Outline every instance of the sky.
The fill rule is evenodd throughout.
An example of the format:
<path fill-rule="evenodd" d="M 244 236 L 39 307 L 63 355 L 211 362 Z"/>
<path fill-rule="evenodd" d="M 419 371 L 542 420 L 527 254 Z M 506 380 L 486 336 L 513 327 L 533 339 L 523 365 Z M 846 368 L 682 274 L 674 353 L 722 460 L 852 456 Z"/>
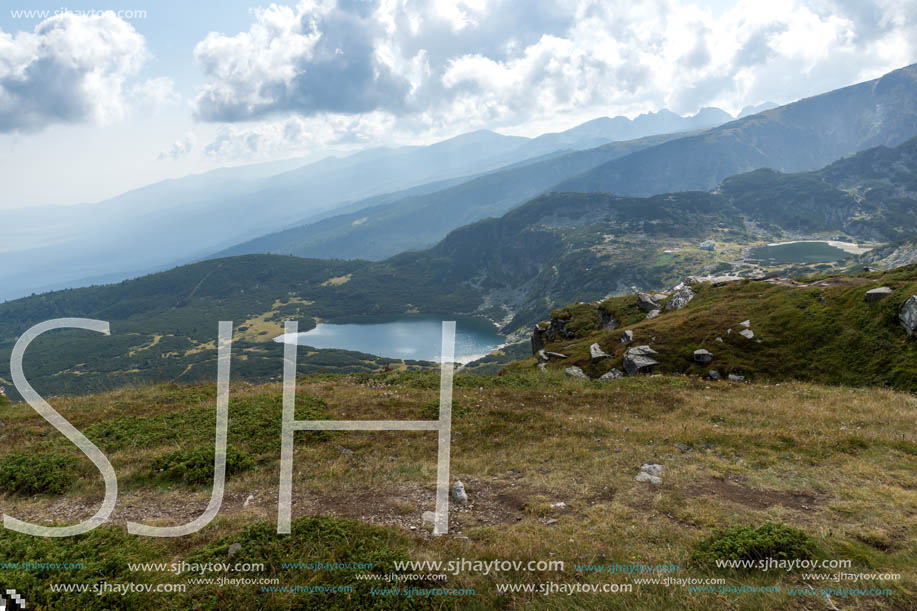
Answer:
<path fill-rule="evenodd" d="M 97 201 L 143 185 L 224 166 L 292 158 L 311 160 L 370 147 L 428 143 L 481 128 L 524 137 L 562 130 L 598 116 L 635 115 L 667 108 L 683 115 L 714 105 L 736 115 L 745 106 L 770 101 L 784 103 L 868 79 L 917 61 L 917 2 L 910 0 L 645 0 L 636 2 L 613 0 L 318 0 L 257 4 L 250 1 L 104 0 L 93 2 L 12 1 L 0 11 L 0 209 Z"/>

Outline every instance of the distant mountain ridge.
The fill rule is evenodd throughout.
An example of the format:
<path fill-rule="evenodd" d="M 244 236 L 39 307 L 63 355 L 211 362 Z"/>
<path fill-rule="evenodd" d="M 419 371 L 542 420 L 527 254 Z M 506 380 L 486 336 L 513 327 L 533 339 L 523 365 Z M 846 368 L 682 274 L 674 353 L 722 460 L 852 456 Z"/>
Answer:
<path fill-rule="evenodd" d="M 238 347 L 247 357 L 233 364 L 235 376 L 254 378 L 276 375 L 277 346 L 269 340 L 282 333 L 282 320 L 297 319 L 304 331 L 320 320 L 365 315 L 399 315 L 410 313 L 483 315 L 501 323 L 506 332 L 522 330 L 560 305 L 629 293 L 632 287 L 658 289 L 674 285 L 687 274 L 730 271 L 735 253 L 748 246 L 799 235 L 865 235 L 892 240 L 913 233 L 917 223 L 917 137 L 893 149 L 879 147 L 839 161 L 816 172 L 784 175 L 764 169 L 729 178 L 714 192 L 681 192 L 638 198 L 599 193 L 553 193 L 542 195 L 498 218 L 485 219 L 455 230 L 431 249 L 400 254 L 380 262 L 307 259 L 275 255 L 248 255 L 209 260 L 118 284 L 54 292 L 0 304 L 0 385 L 8 378 L 9 351 L 17 337 L 32 325 L 52 318 L 78 316 L 112 321 L 112 336 L 95 338 L 81 332 L 65 333 L 31 347 L 27 363 L 44 388 L 56 392 L 98 389 L 140 378 L 190 380 L 212 375 L 214 320 L 235 320 L 238 325 Z M 344 367 L 336 370 L 363 371 L 365 357 L 317 352 L 309 356 L 311 367 Z M 700 250 L 697 244 L 713 237 L 717 252 Z"/>

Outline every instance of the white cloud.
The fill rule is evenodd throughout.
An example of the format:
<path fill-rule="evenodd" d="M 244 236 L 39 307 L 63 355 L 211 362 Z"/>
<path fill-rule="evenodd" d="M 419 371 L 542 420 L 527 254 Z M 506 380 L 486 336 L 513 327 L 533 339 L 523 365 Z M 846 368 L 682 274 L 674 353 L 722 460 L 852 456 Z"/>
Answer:
<path fill-rule="evenodd" d="M 165 107 L 178 104 L 182 101 L 182 96 L 176 91 L 174 81 L 167 77 L 155 77 L 131 87 L 131 97 L 134 105 L 148 108 L 155 114 Z"/>
<path fill-rule="evenodd" d="M 168 160 L 175 161 L 188 155 L 194 150 L 197 140 L 194 132 L 187 132 L 181 139 L 173 143 L 170 148 L 164 151 L 160 152 L 157 158 L 160 160 Z"/>
<path fill-rule="evenodd" d="M 125 81 L 138 70 L 147 57 L 145 40 L 132 26 L 109 11 L 92 15 L 62 14 L 42 21 L 32 32 L 18 32 L 14 35 L 0 31 L 0 132 L 39 130 L 53 123 L 73 123 L 89 121 L 104 124 L 118 121 L 126 115 L 128 106 L 125 96 Z"/>
<path fill-rule="evenodd" d="M 772 100 L 782 103 L 874 77 L 917 60 L 917 3 L 898 0 L 741 0 L 726 10 L 714 12 L 697 0 L 666 0 L 638 3 L 627 0 L 463 0 L 325 0 L 256 11 L 250 29 L 234 36 L 210 33 L 195 49 L 195 56 L 208 80 L 196 96 L 196 116 L 209 121 L 244 124 L 221 129 L 218 141 L 207 147 L 210 154 L 260 154 L 259 149 L 372 138 L 417 140 L 485 127 L 526 132 L 526 127 L 555 128 L 600 115 L 635 114 L 665 107 L 687 115 L 705 106 L 718 106 L 734 114 L 744 106 Z M 308 135 L 294 142 L 284 136 L 291 121 Z"/>

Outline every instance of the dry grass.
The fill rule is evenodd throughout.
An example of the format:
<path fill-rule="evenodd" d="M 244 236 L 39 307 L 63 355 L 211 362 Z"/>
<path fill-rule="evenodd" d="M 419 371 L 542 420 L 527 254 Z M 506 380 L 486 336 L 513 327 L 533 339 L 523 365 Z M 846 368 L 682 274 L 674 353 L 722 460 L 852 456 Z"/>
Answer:
<path fill-rule="evenodd" d="M 452 478 L 464 481 L 473 505 L 451 510 L 450 536 L 433 539 L 421 526 L 420 513 L 433 509 L 437 443 L 430 432 L 335 433 L 320 441 L 296 437 L 293 515 L 331 514 L 389 526 L 408 535 L 413 559 L 560 559 L 568 563 L 565 573 L 463 574 L 449 579 L 452 586 L 476 588 L 474 603 L 484 608 L 675 609 L 829 609 L 823 598 L 787 596 L 786 587 L 803 587 L 800 574 L 728 574 L 729 585 L 782 585 L 783 594 L 696 594 L 683 587 L 635 586 L 633 594 L 557 596 L 495 594 L 495 583 L 588 582 L 628 581 L 621 576 L 575 573 L 572 564 L 679 564 L 681 577 L 711 575 L 689 565 L 692 545 L 718 528 L 778 521 L 801 528 L 814 537 L 829 558 L 853 559 L 855 572 L 893 572 L 902 574 L 901 582 L 873 582 L 867 587 L 892 587 L 893 598 L 855 597 L 833 602 L 845 609 L 910 608 L 917 593 L 917 398 L 884 389 L 829 387 L 798 383 L 759 385 L 716 383 L 685 377 L 630 378 L 607 384 L 570 380 L 552 372 L 500 378 L 458 377 L 454 397 L 457 416 L 453 421 Z M 426 418 L 439 393 L 437 375 L 392 373 L 381 376 L 304 377 L 298 390 L 323 401 L 322 415 L 336 419 L 413 419 Z M 210 489 L 152 484 L 146 475 L 152 458 L 184 446 L 167 439 L 106 450 L 120 478 L 120 499 L 112 521 L 121 525 L 126 518 L 160 524 L 180 523 L 196 517 L 208 503 Z M 153 419 L 192 409 L 213 408 L 212 387 L 153 386 L 125 389 L 100 396 L 55 398 L 50 402 L 79 429 L 127 415 Z M 194 537 L 167 544 L 163 554 L 177 557 L 190 548 L 239 531 L 244 525 L 276 519 L 279 437 L 257 459 L 257 467 L 230 479 L 219 520 Z M 100 477 L 83 457 L 78 484 L 65 497 L 1 497 L 5 514 L 41 521 L 79 520 L 93 514 L 101 496 Z M 3 410 L 4 453 L 55 452 L 80 456 L 28 407 L 18 404 Z M 257 385 L 233 384 L 233 401 L 279 396 L 280 384 Z M 664 484 L 655 486 L 634 481 L 641 463 L 662 463 Z M 204 444 L 213 438 L 212 422 L 188 424 Z M 440 598 L 437 605 L 463 605 L 469 602 Z"/>

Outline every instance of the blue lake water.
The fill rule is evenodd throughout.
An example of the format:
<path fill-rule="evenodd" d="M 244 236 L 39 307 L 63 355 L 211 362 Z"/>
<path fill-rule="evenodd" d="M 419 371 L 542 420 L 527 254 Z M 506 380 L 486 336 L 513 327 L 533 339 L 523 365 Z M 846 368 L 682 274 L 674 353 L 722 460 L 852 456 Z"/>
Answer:
<path fill-rule="evenodd" d="M 498 347 L 504 340 L 491 322 L 481 318 L 448 316 L 414 315 L 392 317 L 366 317 L 331 323 L 320 323 L 312 330 L 297 334 L 297 344 L 317 348 L 333 348 L 357 351 L 390 358 L 414 360 L 439 361 L 441 351 L 442 321 L 447 320 L 456 320 L 455 357 L 456 362 L 466 362 L 482 357 Z M 282 335 L 274 340 L 280 342 L 287 341 Z"/>

